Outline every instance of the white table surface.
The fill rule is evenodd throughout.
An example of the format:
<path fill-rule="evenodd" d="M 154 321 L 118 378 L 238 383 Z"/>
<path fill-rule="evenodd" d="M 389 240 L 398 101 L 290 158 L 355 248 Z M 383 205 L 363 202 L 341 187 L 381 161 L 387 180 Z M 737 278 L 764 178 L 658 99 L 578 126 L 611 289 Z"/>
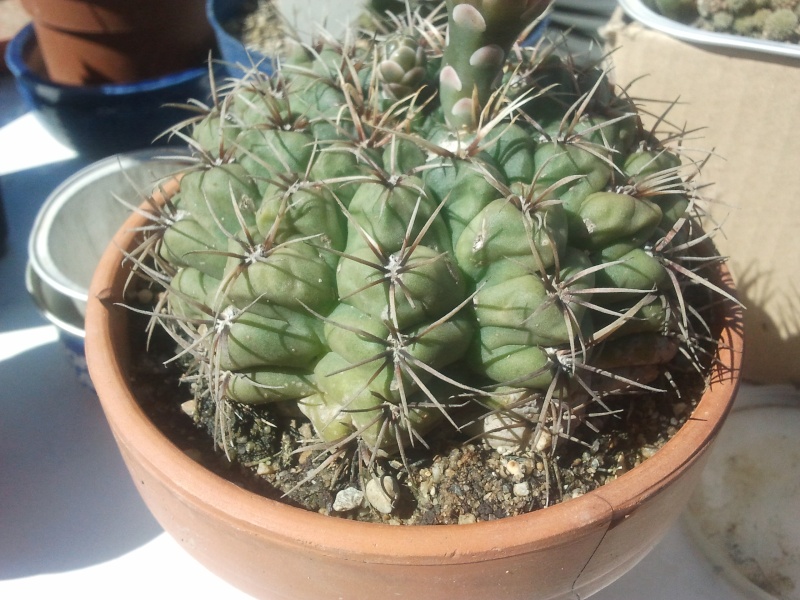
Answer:
<path fill-rule="evenodd" d="M 8 122 L 9 106 L 20 113 L 19 101 L 7 77 L 0 77 L 0 183 L 10 232 L 8 252 L 0 260 L 0 598 L 8 600 L 77 596 L 84 600 L 140 598 L 190 598 L 194 600 L 234 600 L 247 597 L 199 565 L 161 528 L 146 509 L 128 475 L 93 392 L 79 381 L 69 359 L 58 341 L 56 329 L 39 315 L 24 289 L 27 236 L 39 206 L 58 183 L 87 162 L 55 142 L 29 114 Z M 594 597 L 598 600 L 743 600 L 747 597 L 716 571 L 692 541 L 683 519 L 670 528 L 664 540 L 631 571 Z"/>

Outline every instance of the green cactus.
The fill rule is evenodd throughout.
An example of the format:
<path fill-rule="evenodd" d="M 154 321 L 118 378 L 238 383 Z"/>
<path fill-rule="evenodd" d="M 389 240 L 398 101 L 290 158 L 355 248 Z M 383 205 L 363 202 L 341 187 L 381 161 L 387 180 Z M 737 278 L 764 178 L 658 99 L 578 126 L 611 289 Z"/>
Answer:
<path fill-rule="evenodd" d="M 648 5 L 665 16 L 688 23 L 703 29 L 780 42 L 796 43 L 800 42 L 800 0 L 686 0 L 647 0 Z M 680 12 L 679 6 L 687 9 Z"/>
<path fill-rule="evenodd" d="M 184 174 L 179 192 L 157 213 L 135 260 L 141 272 L 165 289 L 151 317 L 178 341 L 195 397 L 221 411 L 227 406 L 247 406 L 308 419 L 330 452 L 377 458 L 425 445 L 428 432 L 457 431 L 492 414 L 525 429 L 538 452 L 552 452 L 592 403 L 614 394 L 654 390 L 675 356 L 692 357 L 698 343 L 683 294 L 701 279 L 693 273 L 698 230 L 694 220 L 695 194 L 678 146 L 670 147 L 643 128 L 633 103 L 613 87 L 599 66 L 579 68 L 546 49 L 517 47 L 516 37 L 548 7 L 544 0 L 448 0 L 449 34 L 413 14 L 401 33 L 378 37 L 371 46 L 324 41 L 288 56 L 271 77 L 256 71 L 230 84 L 200 116 L 174 132 L 190 141 L 198 163 Z M 509 446 L 494 430 L 497 419 L 483 428 L 497 444 Z M 223 431 L 217 441 L 228 449 Z"/>
<path fill-rule="evenodd" d="M 774 11 L 765 20 L 763 30 L 764 37 L 769 40 L 780 41 L 790 41 L 798 36 L 798 26 L 800 23 L 800 18 L 791 8 L 781 8 Z"/>
<path fill-rule="evenodd" d="M 690 22 L 698 16 L 698 12 L 696 0 L 646 0 L 645 4 L 667 17 L 682 22 Z"/>

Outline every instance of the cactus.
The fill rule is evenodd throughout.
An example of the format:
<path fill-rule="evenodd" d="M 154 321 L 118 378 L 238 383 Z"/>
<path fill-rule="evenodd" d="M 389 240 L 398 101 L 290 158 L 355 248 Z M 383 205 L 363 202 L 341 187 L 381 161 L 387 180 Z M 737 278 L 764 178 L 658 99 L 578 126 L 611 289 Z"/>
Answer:
<path fill-rule="evenodd" d="M 645 0 L 644 4 L 656 11 L 667 17 L 680 22 L 690 22 L 697 18 L 698 14 L 697 0 Z"/>
<path fill-rule="evenodd" d="M 702 29 L 779 42 L 800 43 L 800 0 L 686 0 L 647 0 L 647 6 L 672 19 L 690 24 Z"/>
<path fill-rule="evenodd" d="M 769 40 L 780 41 L 790 41 L 794 39 L 798 39 L 800 31 L 798 27 L 800 24 L 800 17 L 790 8 L 779 8 L 772 12 L 765 20 L 762 32 L 764 37 Z"/>
<path fill-rule="evenodd" d="M 196 105 L 198 116 L 176 126 L 173 133 L 189 141 L 197 163 L 183 174 L 179 192 L 157 210 L 133 258 L 138 272 L 162 290 L 150 320 L 174 338 L 198 407 L 211 407 L 219 446 L 233 447 L 223 417 L 233 408 L 309 420 L 317 438 L 334 458 L 353 457 L 368 464 L 426 446 L 432 437 L 469 431 L 505 453 L 531 448 L 546 455 L 617 394 L 654 393 L 668 386 L 668 372 L 701 365 L 702 330 L 684 295 L 704 281 L 694 270 L 719 258 L 698 259 L 695 248 L 704 238 L 696 223 L 696 192 L 680 149 L 644 128 L 632 101 L 613 86 L 600 66 L 578 67 L 545 47 L 519 47 L 516 37 L 548 8 L 543 0 L 448 0 L 448 33 L 411 12 L 402 31 L 378 37 L 369 46 L 326 39 L 286 56 L 271 77 L 255 71 L 218 92 L 211 106 Z"/>

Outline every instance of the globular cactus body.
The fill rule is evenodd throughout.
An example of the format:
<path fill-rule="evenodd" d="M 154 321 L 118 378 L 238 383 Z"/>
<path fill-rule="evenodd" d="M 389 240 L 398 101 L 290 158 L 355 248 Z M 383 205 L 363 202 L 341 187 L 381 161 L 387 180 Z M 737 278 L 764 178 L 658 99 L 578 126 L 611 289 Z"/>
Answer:
<path fill-rule="evenodd" d="M 318 436 L 332 447 L 363 445 L 375 456 L 405 450 L 445 423 L 453 431 L 488 414 L 531 432 L 524 440 L 556 440 L 589 401 L 632 389 L 652 390 L 651 382 L 691 336 L 681 295 L 691 280 L 679 262 L 692 245 L 694 192 L 681 177 L 681 157 L 643 128 L 632 102 L 616 92 L 599 67 L 580 69 L 542 50 L 513 45 L 525 26 L 547 8 L 542 1 L 449 0 L 449 34 L 415 17 L 405 30 L 371 44 L 338 45 L 329 41 L 291 56 L 271 78 L 257 72 L 235 83 L 188 130 L 199 164 L 184 175 L 179 193 L 164 206 L 150 234 L 151 274 L 165 289 L 154 315 L 183 346 L 196 394 L 220 404 L 244 404 L 309 418 Z"/>

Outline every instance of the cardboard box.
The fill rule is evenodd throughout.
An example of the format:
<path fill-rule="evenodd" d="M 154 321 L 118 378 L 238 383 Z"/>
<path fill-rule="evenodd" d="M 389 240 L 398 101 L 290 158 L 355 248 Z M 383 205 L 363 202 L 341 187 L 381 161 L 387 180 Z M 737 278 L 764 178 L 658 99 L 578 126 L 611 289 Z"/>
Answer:
<path fill-rule="evenodd" d="M 715 151 L 703 172 L 703 180 L 713 185 L 704 190 L 711 222 L 722 223 L 723 233 L 714 239 L 720 251 L 728 257 L 745 308 L 745 351 L 744 374 L 749 381 L 768 383 L 786 382 L 800 383 L 800 187 L 800 60 L 680 41 L 661 32 L 628 20 L 617 10 L 604 32 L 614 67 L 613 77 L 618 84 L 628 86 L 630 95 L 658 115 L 666 105 L 651 100 L 680 101 L 669 113 L 671 122 L 689 129 L 706 128 L 692 135 L 684 146 Z"/>

